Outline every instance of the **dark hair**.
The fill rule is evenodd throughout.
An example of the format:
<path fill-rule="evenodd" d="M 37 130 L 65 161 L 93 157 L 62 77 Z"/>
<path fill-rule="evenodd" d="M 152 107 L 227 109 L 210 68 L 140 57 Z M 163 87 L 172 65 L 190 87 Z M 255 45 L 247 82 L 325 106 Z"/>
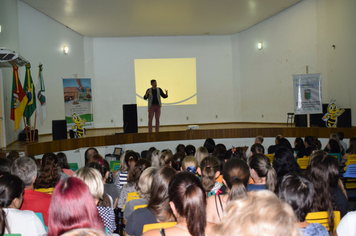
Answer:
<path fill-rule="evenodd" d="M 161 153 L 161 156 L 159 161 L 160 165 L 160 167 L 167 166 L 171 166 L 173 158 L 173 155 L 171 151 L 170 150 L 166 150 Z"/>
<path fill-rule="evenodd" d="M 207 149 L 209 153 L 212 153 L 214 151 L 215 147 L 215 141 L 211 138 L 207 138 L 205 141 L 203 146 Z"/>
<path fill-rule="evenodd" d="M 137 184 L 142 173 L 145 169 L 151 166 L 151 162 L 149 160 L 145 159 L 139 159 L 136 163 L 134 167 L 130 173 L 129 173 L 127 182 L 129 183 L 133 183 Z"/>
<path fill-rule="evenodd" d="M 58 168 L 56 167 L 57 161 L 57 156 L 53 153 L 47 153 L 43 155 L 42 159 L 42 163 L 41 174 L 37 179 L 34 185 L 35 189 L 40 188 L 51 188 L 56 186 L 56 185 L 60 180 L 60 176 L 58 172 Z"/>
<path fill-rule="evenodd" d="M 308 146 L 312 149 L 310 150 L 315 150 L 317 149 L 317 145 L 315 141 L 314 137 L 310 136 L 306 136 L 305 139 L 304 143 L 309 145 Z"/>
<path fill-rule="evenodd" d="M 185 151 L 185 145 L 183 144 L 178 144 L 176 148 L 176 152 L 179 153 L 183 153 L 184 155 Z"/>
<path fill-rule="evenodd" d="M 9 174 L 10 174 L 11 170 L 10 171 L 11 166 L 9 160 L 5 158 L 0 158 L 0 175 Z"/>
<path fill-rule="evenodd" d="M 341 139 L 341 142 L 344 138 L 344 133 L 342 132 L 337 132 L 337 134 L 339 138 L 340 141 Z"/>
<path fill-rule="evenodd" d="M 282 148 L 277 149 L 274 155 L 273 166 L 275 170 L 277 175 L 277 179 L 281 178 L 285 175 L 289 173 L 300 173 L 301 171 L 300 167 L 299 166 L 296 161 L 292 151 L 288 148 L 284 147 L 280 147 Z"/>
<path fill-rule="evenodd" d="M 338 187 L 339 175 L 339 166 L 337 158 L 333 156 L 327 155 L 319 155 L 312 158 L 311 159 L 309 164 L 306 169 L 305 173 L 305 177 L 313 183 L 315 190 L 318 194 L 315 194 L 313 200 L 313 205 L 311 211 L 327 211 L 329 216 L 328 221 L 330 229 L 330 232 L 332 232 L 334 228 L 334 217 L 333 210 L 337 208 L 333 201 L 331 189 Z"/>
<path fill-rule="evenodd" d="M 139 154 L 131 150 L 131 151 L 126 152 L 125 157 L 125 162 L 129 169 L 130 166 L 129 163 L 130 162 L 132 161 L 137 162 L 139 158 Z"/>
<path fill-rule="evenodd" d="M 16 151 L 10 151 L 6 158 L 10 163 L 10 167 L 14 161 L 18 158 L 19 158 L 19 153 Z"/>
<path fill-rule="evenodd" d="M 258 153 L 263 154 L 265 153 L 265 150 L 263 145 L 258 143 L 256 143 L 252 145 L 250 151 L 251 149 L 251 151 L 253 155 Z"/>
<path fill-rule="evenodd" d="M 200 181 L 194 174 L 186 172 L 181 172 L 174 176 L 171 180 L 169 184 L 169 200 L 172 201 L 179 216 L 185 219 L 187 223 L 187 227 L 190 234 L 196 236 L 205 236 L 206 218 L 206 197 L 205 192 Z"/>
<path fill-rule="evenodd" d="M 85 163 L 86 165 L 89 161 L 89 160 L 94 154 L 98 154 L 99 153 L 97 149 L 93 147 L 88 148 L 85 152 Z"/>
<path fill-rule="evenodd" d="M 279 141 L 278 146 L 275 148 L 277 149 L 281 147 L 285 147 L 291 150 L 292 151 L 293 149 L 289 141 L 285 138 L 280 138 Z"/>
<path fill-rule="evenodd" d="M 141 156 L 140 154 L 141 158 L 143 158 L 147 159 L 148 150 L 144 150 L 142 151 L 141 152 Z"/>
<path fill-rule="evenodd" d="M 151 85 L 155 82 L 157 81 L 154 79 L 153 78 L 150 82 Z"/>
<path fill-rule="evenodd" d="M 215 149 L 218 148 L 223 148 L 226 152 L 227 149 L 225 145 L 221 143 L 215 145 Z"/>
<path fill-rule="evenodd" d="M 302 137 L 301 139 L 301 137 L 297 137 L 295 140 L 295 151 L 299 151 L 306 148 L 305 147 Z"/>
<path fill-rule="evenodd" d="M 178 152 L 173 155 L 172 164 L 172 168 L 176 170 L 176 171 L 180 171 L 181 166 L 182 162 L 182 161 L 185 157 L 185 153 L 179 152 Z"/>
<path fill-rule="evenodd" d="M 349 143 L 349 147 L 346 152 L 347 153 L 352 154 L 356 154 L 356 137 L 352 137 L 351 139 L 350 137 Z"/>
<path fill-rule="evenodd" d="M 104 170 L 103 166 L 98 162 L 94 162 L 96 161 L 88 163 L 85 167 L 88 167 L 93 168 L 99 171 L 103 179 L 105 176 L 106 172 Z"/>
<path fill-rule="evenodd" d="M 223 166 L 225 163 L 226 153 L 226 149 L 225 149 L 221 147 L 216 147 L 213 152 L 212 155 L 218 158 L 220 162 L 220 171 L 222 171 Z"/>
<path fill-rule="evenodd" d="M 249 164 L 250 168 L 255 170 L 256 174 L 261 178 L 266 176 L 266 189 L 270 190 L 270 191 L 274 192 L 276 183 L 277 175 L 275 171 L 271 165 L 268 157 L 262 154 L 255 154 L 249 158 Z"/>
<path fill-rule="evenodd" d="M 190 144 L 186 146 L 185 149 L 186 156 L 194 156 L 196 151 L 196 149 L 192 144 L 191 146 Z"/>
<path fill-rule="evenodd" d="M 68 163 L 66 154 L 62 152 L 58 152 L 60 153 L 57 153 L 58 165 L 61 169 L 68 169 L 70 168 Z"/>
<path fill-rule="evenodd" d="M 329 153 L 339 153 L 341 152 L 339 144 L 336 140 L 332 139 L 329 139 L 329 143 L 330 147 Z"/>
<path fill-rule="evenodd" d="M 259 135 L 255 138 L 258 139 L 261 144 L 263 143 L 264 139 L 262 135 Z"/>
<path fill-rule="evenodd" d="M 154 175 L 151 187 L 150 194 L 150 199 L 147 207 L 152 213 L 158 221 L 163 222 L 169 221 L 173 220 L 173 216 L 169 206 L 168 190 L 170 181 L 176 173 L 174 169 L 170 167 L 163 167 Z"/>
<path fill-rule="evenodd" d="M 299 222 L 304 222 L 306 216 L 311 209 L 313 204 L 313 199 L 315 191 L 313 185 L 310 181 L 303 177 L 299 176 L 295 174 L 286 174 L 283 178 L 278 185 L 278 194 L 279 198 L 289 204 L 293 209 L 296 215 Z"/>
<path fill-rule="evenodd" d="M 246 191 L 250 175 L 249 168 L 245 161 L 238 159 L 234 158 L 229 160 L 224 164 L 223 173 L 223 178 L 225 181 L 227 186 L 230 190 L 229 195 L 229 200 L 233 200 L 241 196 L 246 196 Z"/>
<path fill-rule="evenodd" d="M 7 228 L 6 219 L 6 215 L 4 211 L 3 212 L 3 208 L 6 208 L 11 205 L 13 200 L 16 198 L 20 198 L 24 191 L 24 185 L 21 179 L 18 177 L 14 175 L 6 174 L 8 175 L 1 176 L 0 179 L 0 208 L 1 212 L 0 217 L 0 235 L 4 235 L 5 228 Z"/>
<path fill-rule="evenodd" d="M 200 164 L 201 174 L 201 179 L 202 185 L 206 192 L 210 192 L 214 186 L 216 179 L 215 181 L 215 176 L 216 172 L 220 171 L 220 161 L 214 156 L 208 156 L 202 160 Z"/>

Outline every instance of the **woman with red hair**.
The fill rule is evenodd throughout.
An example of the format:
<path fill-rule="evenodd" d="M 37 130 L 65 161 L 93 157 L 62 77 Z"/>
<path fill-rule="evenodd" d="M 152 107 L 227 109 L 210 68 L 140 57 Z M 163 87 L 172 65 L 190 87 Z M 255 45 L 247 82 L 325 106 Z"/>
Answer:
<path fill-rule="evenodd" d="M 59 182 L 53 192 L 49 210 L 49 215 L 48 236 L 58 236 L 70 230 L 78 228 L 92 228 L 104 232 L 104 226 L 96 206 L 94 198 L 90 192 L 88 187 L 85 182 L 84 182 L 78 178 L 70 177 Z"/>

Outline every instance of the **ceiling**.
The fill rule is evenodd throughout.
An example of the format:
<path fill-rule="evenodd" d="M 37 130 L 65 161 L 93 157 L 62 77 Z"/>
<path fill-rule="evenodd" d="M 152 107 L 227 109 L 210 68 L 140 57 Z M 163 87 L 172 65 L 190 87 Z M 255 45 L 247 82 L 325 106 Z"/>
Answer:
<path fill-rule="evenodd" d="M 120 37 L 143 36 L 164 36 L 187 35 L 231 35 L 242 31 L 272 16 L 297 3 L 302 0 L 20 0 L 82 35 L 89 37 Z"/>

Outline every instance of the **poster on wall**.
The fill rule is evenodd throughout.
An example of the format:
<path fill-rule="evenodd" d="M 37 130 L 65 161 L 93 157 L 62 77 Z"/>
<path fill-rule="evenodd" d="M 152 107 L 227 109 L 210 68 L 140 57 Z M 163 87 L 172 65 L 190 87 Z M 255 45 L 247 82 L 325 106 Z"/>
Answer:
<path fill-rule="evenodd" d="M 93 110 L 92 97 L 91 78 L 62 78 L 63 82 L 64 99 L 65 109 L 65 117 L 67 124 L 67 129 L 80 130 L 87 127 L 94 127 L 93 122 Z"/>
<path fill-rule="evenodd" d="M 321 73 L 315 74 L 305 74 L 293 75 L 294 99 L 295 104 L 294 108 L 295 114 L 317 114 L 322 113 L 322 100 L 321 85 Z"/>

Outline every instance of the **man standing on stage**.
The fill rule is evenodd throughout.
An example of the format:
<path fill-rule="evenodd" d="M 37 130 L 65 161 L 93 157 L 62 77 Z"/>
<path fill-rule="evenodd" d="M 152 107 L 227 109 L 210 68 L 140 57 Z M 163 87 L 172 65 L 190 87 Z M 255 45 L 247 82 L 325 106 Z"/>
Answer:
<path fill-rule="evenodd" d="M 144 94 L 144 99 L 147 100 L 148 98 L 148 122 L 149 132 L 152 132 L 152 121 L 154 114 L 155 116 L 156 122 L 155 127 L 155 131 L 158 132 L 159 130 L 159 121 L 161 110 L 161 97 L 166 98 L 168 97 L 168 90 L 165 90 L 165 95 L 163 92 L 161 88 L 157 87 L 157 83 L 155 79 L 151 80 L 151 88 L 147 89 L 145 96 Z"/>

